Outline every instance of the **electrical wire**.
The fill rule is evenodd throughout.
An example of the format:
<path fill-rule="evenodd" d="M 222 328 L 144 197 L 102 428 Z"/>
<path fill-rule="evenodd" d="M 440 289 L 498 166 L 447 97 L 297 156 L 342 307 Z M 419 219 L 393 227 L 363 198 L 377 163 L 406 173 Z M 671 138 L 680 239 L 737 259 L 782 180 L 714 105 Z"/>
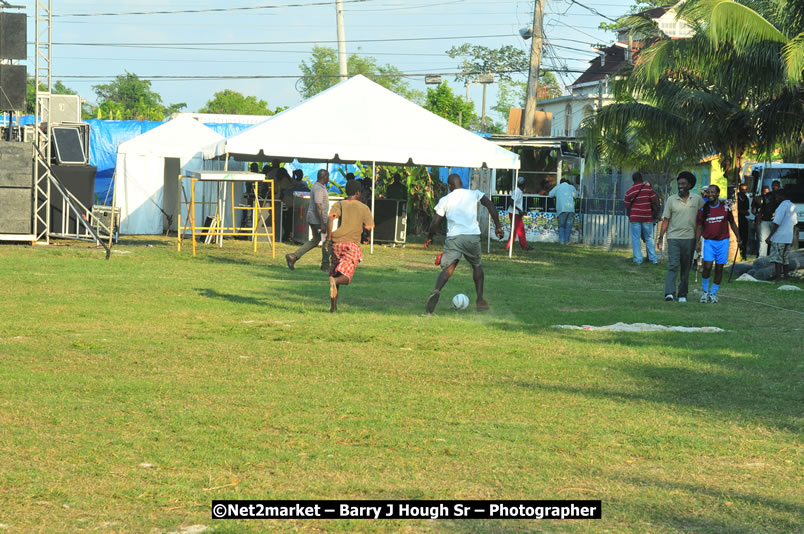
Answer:
<path fill-rule="evenodd" d="M 185 14 L 211 13 L 232 12 L 273 9 L 279 9 L 301 7 L 333 6 L 336 2 L 332 0 L 321 2 L 310 2 L 294 4 L 267 5 L 238 7 L 196 9 L 154 11 L 124 12 L 88 13 L 56 13 L 52 14 L 52 18 L 75 17 L 123 16 L 146 15 Z M 352 3 L 361 3 L 374 1 L 376 0 L 342 0 L 343 4 Z"/>
<path fill-rule="evenodd" d="M 333 40 L 324 40 L 288 41 L 250 41 L 228 42 L 191 42 L 177 43 L 173 42 L 165 43 L 90 43 L 68 42 L 53 42 L 52 45 L 65 46 L 91 46 L 114 47 L 147 48 L 155 48 L 181 46 L 226 46 L 249 45 L 270 45 L 338 43 L 337 39 Z M 349 43 L 364 43 L 369 42 L 373 43 L 442 40 L 474 39 L 512 37 L 511 33 L 491 35 L 449 36 L 393 38 L 375 39 L 350 39 Z M 34 43 L 28 41 L 29 45 Z"/>

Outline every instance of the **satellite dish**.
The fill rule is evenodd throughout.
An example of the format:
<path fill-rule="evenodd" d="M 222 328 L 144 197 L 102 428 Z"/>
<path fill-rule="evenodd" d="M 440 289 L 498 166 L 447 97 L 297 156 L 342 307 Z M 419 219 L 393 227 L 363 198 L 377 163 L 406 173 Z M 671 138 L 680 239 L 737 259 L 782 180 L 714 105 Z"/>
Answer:
<path fill-rule="evenodd" d="M 519 33 L 524 40 L 529 40 L 532 36 L 532 32 L 531 28 L 526 27 L 519 30 Z"/>

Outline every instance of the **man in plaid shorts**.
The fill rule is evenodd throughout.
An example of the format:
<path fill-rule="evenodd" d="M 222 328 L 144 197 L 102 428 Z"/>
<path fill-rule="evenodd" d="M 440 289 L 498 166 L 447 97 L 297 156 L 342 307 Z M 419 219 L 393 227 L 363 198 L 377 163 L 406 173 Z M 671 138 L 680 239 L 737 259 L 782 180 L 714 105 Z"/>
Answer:
<path fill-rule="evenodd" d="M 370 230 L 375 227 L 370 209 L 361 201 L 362 185 L 358 180 L 351 180 L 346 183 L 347 199 L 337 202 L 331 207 L 328 219 L 328 228 L 327 239 L 332 242 L 332 256 L 329 280 L 330 284 L 331 313 L 337 312 L 337 299 L 340 286 L 350 284 L 356 267 L 362 260 L 360 241 L 363 230 Z M 340 219 L 339 227 L 336 231 L 332 230 L 334 219 Z"/>

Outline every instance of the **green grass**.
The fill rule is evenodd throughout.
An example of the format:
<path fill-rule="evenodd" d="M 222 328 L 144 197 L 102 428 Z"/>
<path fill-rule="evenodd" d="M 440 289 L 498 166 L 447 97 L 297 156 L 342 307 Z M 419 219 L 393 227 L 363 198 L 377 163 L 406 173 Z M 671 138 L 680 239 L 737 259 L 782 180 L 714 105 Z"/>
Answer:
<path fill-rule="evenodd" d="M 197 257 L 176 252 L 173 240 L 125 239 L 108 260 L 86 244 L 52 247 L 0 246 L 1 311 L 0 332 L 0 515 L 1 532 L 165 532 L 200 523 L 221 532 L 265 531 L 564 532 L 790 532 L 802 530 L 802 327 L 804 310 L 802 293 L 777 291 L 772 284 L 724 283 L 720 305 L 663 303 L 664 266 L 632 266 L 627 252 L 543 245 L 510 261 L 498 250 L 484 257 L 489 314 L 450 311 L 449 298 L 460 291 L 475 299 L 470 268 L 460 264 L 433 318 L 420 316 L 438 271 L 431 262 L 438 249 L 376 247 L 358 269 L 353 285 L 343 289 L 338 315 L 328 314 L 328 285 L 312 251 L 290 273 L 282 256 L 292 248 L 280 244 L 275 261 L 265 246 L 254 256 L 245 242 L 227 242 L 223 250 L 202 246 Z M 603 519 L 595 522 L 521 521 L 220 521 L 209 518 L 212 499 L 314 499 L 602 499 Z M 724 328 L 719 334 L 589 332 L 554 329 L 553 324 L 609 324 L 620 321 Z"/>

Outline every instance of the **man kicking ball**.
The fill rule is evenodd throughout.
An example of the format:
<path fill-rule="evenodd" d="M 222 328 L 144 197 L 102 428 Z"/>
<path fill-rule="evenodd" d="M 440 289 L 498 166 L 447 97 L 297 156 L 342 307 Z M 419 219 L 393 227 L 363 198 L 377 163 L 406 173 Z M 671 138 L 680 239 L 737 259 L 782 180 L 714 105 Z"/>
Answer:
<path fill-rule="evenodd" d="M 329 281 L 330 283 L 331 313 L 337 312 L 337 303 L 339 287 L 343 285 L 349 285 L 353 277 L 356 266 L 362 261 L 362 255 L 360 241 L 363 230 L 370 230 L 375 227 L 370 209 L 360 199 L 362 191 L 362 184 L 356 180 L 346 182 L 347 199 L 335 203 L 330 210 L 328 219 L 327 240 L 332 242 L 332 254 Z M 332 231 L 334 219 L 340 219 L 338 230 Z"/>
<path fill-rule="evenodd" d="M 423 247 L 428 248 L 443 218 L 447 218 L 447 233 L 440 265 L 442 270 L 437 279 L 435 288 L 428 297 L 425 310 L 428 315 L 432 314 L 438 302 L 441 290 L 452 275 L 461 257 L 465 257 L 472 267 L 477 296 L 476 307 L 478 311 L 487 311 L 490 307 L 483 297 L 484 274 L 481 264 L 481 249 L 480 230 L 477 218 L 478 201 L 488 210 L 495 224 L 497 238 L 502 238 L 504 234 L 495 205 L 481 191 L 464 189 L 460 177 L 456 174 L 451 174 L 448 179 L 449 194 L 441 198 L 435 208 L 435 216 Z"/>
<path fill-rule="evenodd" d="M 739 235 L 739 231 L 733 217 L 732 211 L 723 203 L 719 200 L 720 191 L 718 186 L 710 185 L 707 191 L 708 201 L 699 211 L 697 216 L 696 239 L 696 251 L 700 253 L 701 249 L 700 237 L 704 237 L 703 248 L 702 295 L 699 302 L 706 303 L 718 303 L 717 294 L 722 277 L 724 265 L 728 264 L 729 240 L 729 226 L 737 238 L 738 247 L 742 246 Z M 713 261 L 715 265 L 715 273 L 714 280 L 710 289 L 710 277 Z"/>

